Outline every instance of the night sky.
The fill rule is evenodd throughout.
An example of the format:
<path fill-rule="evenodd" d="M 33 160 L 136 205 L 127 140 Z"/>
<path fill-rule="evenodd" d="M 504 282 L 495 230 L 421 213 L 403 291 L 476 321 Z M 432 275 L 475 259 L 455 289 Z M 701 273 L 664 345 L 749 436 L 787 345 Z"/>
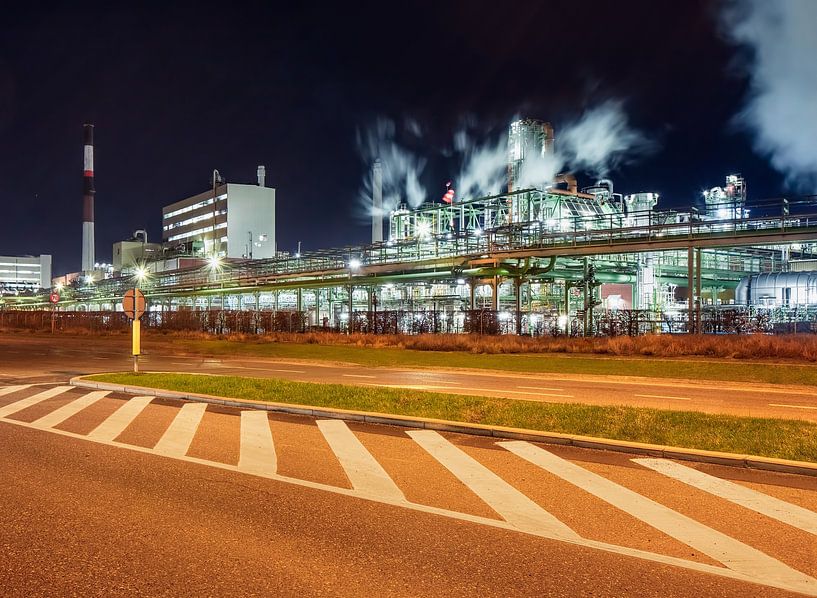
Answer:
<path fill-rule="evenodd" d="M 189 4 L 172 7 L 132 2 L 128 8 L 111 8 L 111 4 L 23 8 L 5 16 L 0 41 L 0 168 L 4 217 L 0 223 L 0 254 L 53 254 L 55 274 L 79 270 L 82 196 L 82 123 L 95 123 L 96 221 L 97 260 L 110 260 L 110 244 L 146 227 L 152 240 L 160 239 L 161 206 L 207 189 L 213 167 L 230 182 L 253 183 L 257 164 L 267 165 L 267 184 L 277 189 L 278 249 L 293 250 L 300 239 L 305 250 L 368 241 L 370 228 L 359 206 L 361 183 L 367 167 L 358 153 L 355 134 L 382 117 L 419 123 L 424 135 L 414 141 L 414 150 L 429 158 L 422 180 L 437 200 L 446 181 L 456 174 L 446 150 L 456 129 L 466 120 L 497 136 L 516 114 L 553 121 L 558 142 L 559 124 L 608 99 L 621 99 L 633 124 L 657 144 L 650 155 L 610 173 L 619 192 L 660 191 L 663 207 L 689 207 L 702 189 L 723 184 L 724 175 L 737 170 L 747 176 L 750 198 L 772 197 L 788 192 L 781 175 L 753 150 L 750 134 L 731 123 L 741 108 L 749 84 L 736 51 L 718 26 L 719 3 L 689 0 L 482 2 L 394 2 L 317 3 Z M 593 182 L 579 173 L 582 185 Z"/>

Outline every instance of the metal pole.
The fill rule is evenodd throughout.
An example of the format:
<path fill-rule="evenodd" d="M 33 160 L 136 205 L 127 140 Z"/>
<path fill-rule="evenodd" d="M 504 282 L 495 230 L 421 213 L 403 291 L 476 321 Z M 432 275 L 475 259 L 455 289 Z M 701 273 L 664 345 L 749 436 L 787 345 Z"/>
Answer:
<path fill-rule="evenodd" d="M 694 256 L 694 250 L 692 246 L 689 246 L 688 251 L 688 320 L 687 333 L 694 333 Z"/>
<path fill-rule="evenodd" d="M 696 333 L 701 333 L 701 282 L 702 260 L 702 250 L 698 247 L 696 250 L 696 289 L 695 293 L 696 299 Z"/>

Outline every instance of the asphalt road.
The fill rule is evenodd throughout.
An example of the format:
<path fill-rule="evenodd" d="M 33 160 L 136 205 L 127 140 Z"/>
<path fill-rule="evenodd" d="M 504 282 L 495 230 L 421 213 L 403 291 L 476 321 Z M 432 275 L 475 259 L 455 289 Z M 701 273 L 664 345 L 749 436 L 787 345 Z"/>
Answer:
<path fill-rule="evenodd" d="M 74 388 L 29 377 L 23 384 L 0 383 L 0 547 L 0 584 L 4 595 L 161 596 L 242 595 L 449 596 L 777 596 L 817 591 L 817 482 L 809 477 L 634 457 L 630 455 L 483 438 L 225 408 Z"/>
<path fill-rule="evenodd" d="M 500 397 L 537 401 L 640 406 L 750 416 L 817 420 L 817 389 L 792 386 L 707 382 L 684 379 L 683 362 L 671 362 L 678 368 L 677 379 L 656 379 L 592 376 L 428 369 L 376 368 L 352 365 L 234 357 L 211 358 L 178 354 L 172 343 L 153 341 L 140 359 L 142 371 L 200 372 L 260 377 L 275 377 L 299 381 L 356 385 L 395 386 L 440 392 Z M 128 337 L 87 337 L 0 335 L 0 382 L 33 381 L 59 381 L 74 375 L 131 368 Z"/>

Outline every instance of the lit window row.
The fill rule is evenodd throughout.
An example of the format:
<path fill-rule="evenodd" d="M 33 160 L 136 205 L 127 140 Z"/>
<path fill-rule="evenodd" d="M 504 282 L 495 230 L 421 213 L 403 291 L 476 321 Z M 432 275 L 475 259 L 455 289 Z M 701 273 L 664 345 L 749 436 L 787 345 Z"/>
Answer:
<path fill-rule="evenodd" d="M 200 202 L 164 214 L 163 219 L 169 219 L 175 216 L 186 213 L 205 206 L 213 204 L 213 198 L 209 198 Z M 227 198 L 227 194 L 223 194 L 216 197 L 217 201 Z"/>
<path fill-rule="evenodd" d="M 169 237 L 168 240 L 170 242 L 182 239 L 184 239 L 196 236 L 212 231 L 214 227 L 210 226 L 209 227 L 205 227 L 192 231 Z M 227 222 L 218 224 L 215 228 L 218 229 L 227 228 Z"/>
<path fill-rule="evenodd" d="M 182 221 L 169 224 L 163 226 L 163 230 L 167 231 L 176 228 L 192 224 L 206 220 L 211 220 L 215 217 L 212 213 L 208 213 L 187 219 Z M 227 213 L 226 209 L 215 211 L 215 216 L 223 215 Z"/>

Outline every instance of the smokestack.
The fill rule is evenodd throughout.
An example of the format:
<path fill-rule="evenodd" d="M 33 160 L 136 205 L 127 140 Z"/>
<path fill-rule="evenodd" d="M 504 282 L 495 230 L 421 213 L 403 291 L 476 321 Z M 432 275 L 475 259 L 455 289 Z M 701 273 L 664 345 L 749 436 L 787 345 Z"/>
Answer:
<path fill-rule="evenodd" d="M 94 270 L 95 256 L 94 225 L 94 197 L 95 193 L 94 182 L 93 149 L 93 140 L 94 124 L 84 124 L 84 163 L 83 186 L 83 217 L 82 240 L 82 272 L 90 272 Z"/>
<path fill-rule="evenodd" d="M 380 160 L 376 159 L 373 166 L 372 173 L 372 243 L 383 242 L 383 213 L 382 190 L 382 169 Z"/>
<path fill-rule="evenodd" d="M 265 187 L 265 166 L 260 164 L 257 168 L 257 174 L 258 186 Z"/>

